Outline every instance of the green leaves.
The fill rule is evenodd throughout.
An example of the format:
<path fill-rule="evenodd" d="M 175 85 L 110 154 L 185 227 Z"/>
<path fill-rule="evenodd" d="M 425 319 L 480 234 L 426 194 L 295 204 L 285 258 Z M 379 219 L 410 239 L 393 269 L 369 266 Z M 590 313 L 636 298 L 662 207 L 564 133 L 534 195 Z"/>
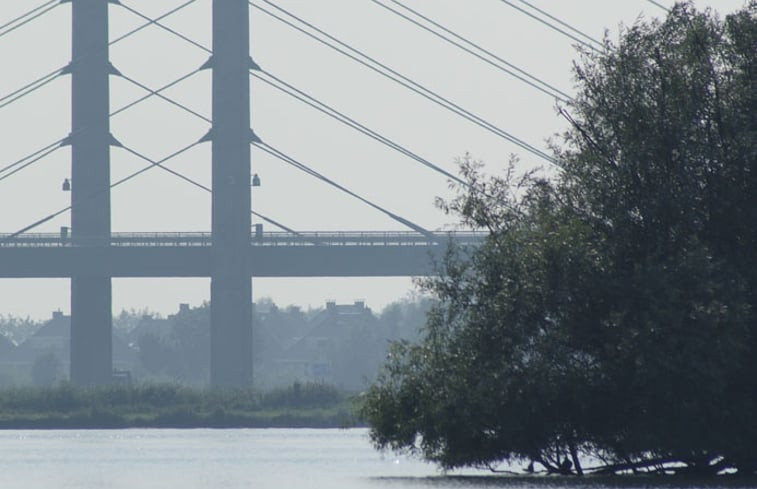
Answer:
<path fill-rule="evenodd" d="M 670 464 L 682 464 L 705 474 L 730 468 L 754 473 L 756 466 L 757 425 L 751 420 L 757 403 L 757 336 L 755 326 L 757 306 L 757 92 L 757 6 L 755 2 L 723 21 L 709 11 L 697 12 L 689 3 L 678 4 L 664 22 L 639 23 L 626 30 L 615 48 L 600 54 L 586 53 L 575 72 L 580 94 L 561 112 L 572 125 L 556 155 L 563 171 L 551 181 L 515 173 L 515 158 L 502 176 L 486 177 L 481 164 L 466 156 L 460 164 L 466 182 L 456 199 L 439 205 L 466 225 L 489 229 L 489 239 L 476 251 L 450 250 L 438 276 L 421 283 L 440 300 L 428 317 L 425 335 L 417 345 L 396 344 L 379 380 L 367 392 L 363 409 L 377 447 L 416 451 L 446 467 L 483 466 L 500 461 L 532 460 L 551 473 L 581 472 L 579 453 L 597 455 L 608 464 L 606 470 L 675 470 Z"/>

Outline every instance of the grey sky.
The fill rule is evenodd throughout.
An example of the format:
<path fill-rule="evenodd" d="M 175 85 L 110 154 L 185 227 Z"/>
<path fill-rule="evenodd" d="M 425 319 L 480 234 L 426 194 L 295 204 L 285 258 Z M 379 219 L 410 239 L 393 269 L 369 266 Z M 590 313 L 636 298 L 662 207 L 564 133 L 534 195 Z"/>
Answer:
<path fill-rule="evenodd" d="M 512 152 L 520 155 L 524 169 L 534 165 L 549 167 L 544 161 L 450 113 L 252 8 L 252 56 L 262 67 L 451 172 L 455 171 L 454 159 L 467 152 L 486 162 L 493 173 L 503 166 Z M 279 0 L 275 3 L 303 18 L 527 142 L 545 149 L 545 139 L 564 128 L 555 114 L 555 100 L 408 23 L 367 0 Z M 448 195 L 445 178 L 256 80 L 252 80 L 252 127 L 263 140 L 390 210 L 433 230 L 455 224 L 433 207 L 434 197 Z M 407 4 L 560 89 L 572 94 L 571 64 L 576 55 L 571 41 L 497 0 L 405 0 Z M 351 198 L 259 151 L 253 150 L 253 169 L 264 182 L 253 194 L 253 209 L 298 230 L 403 230 L 402 226 Z M 210 227 L 210 196 L 167 173 L 153 169 L 112 192 L 113 231 L 207 231 Z M 0 110 L 0 168 L 68 134 L 70 126 L 70 82 L 62 77 L 33 94 Z M 3 61 L 0 97 L 65 64 L 70 60 L 70 6 L 63 5 L 32 23 L 0 39 L 0 57 Z M 68 204 L 70 194 L 60 191 L 61 181 L 70 174 L 70 151 L 63 149 L 0 184 L 0 232 L 12 232 Z M 205 52 L 153 26 L 111 47 L 111 62 L 126 75 L 154 89 L 196 69 L 208 58 Z M 112 119 L 112 132 L 121 142 L 157 160 L 203 136 L 209 125 L 155 97 Z M 374 308 L 406 295 L 412 288 L 410 279 L 255 279 L 253 297 L 271 296 L 277 303 L 319 306 L 327 297 L 346 303 L 362 297 Z M 645 0 L 530 0 L 534 4 L 596 38 L 616 38 L 618 26 L 665 13 Z M 178 302 L 199 303 L 209 297 L 208 279 L 121 280 L 114 280 L 114 308 L 145 307 L 164 313 L 174 310 Z M 68 280 L 0 280 L 0 313 L 46 317 L 52 309 L 69 310 Z M 210 0 L 198 0 L 164 23 L 207 47 L 211 47 Z M 203 71 L 165 93 L 201 113 L 210 116 L 210 74 Z M 210 148 L 206 143 L 167 165 L 210 186 Z M 122 78 L 111 77 L 112 108 L 118 108 L 145 93 Z M 183 0 L 121 0 L 130 7 L 153 18 L 181 4 Z M 110 7 L 112 39 L 144 22 L 122 7 Z M 114 147 L 111 162 L 113 180 L 143 166 L 143 162 Z M 3 0 L 0 4 L 0 24 L 40 4 L 42 0 Z M 699 0 L 698 7 L 711 6 L 724 14 L 743 6 L 744 0 Z M 38 228 L 37 232 L 55 232 L 70 222 L 67 214 Z"/>

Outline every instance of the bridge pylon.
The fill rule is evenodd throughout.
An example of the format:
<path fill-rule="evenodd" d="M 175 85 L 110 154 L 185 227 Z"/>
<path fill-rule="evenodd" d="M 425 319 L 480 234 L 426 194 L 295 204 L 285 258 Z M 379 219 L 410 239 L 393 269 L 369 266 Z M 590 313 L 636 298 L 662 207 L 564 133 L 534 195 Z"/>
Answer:
<path fill-rule="evenodd" d="M 252 381 L 252 288 L 249 266 L 251 218 L 251 139 L 253 135 L 250 125 L 250 69 L 253 65 L 250 56 L 249 4 L 247 0 L 214 0 L 212 8 L 213 42 L 213 53 L 208 64 L 212 70 L 212 127 L 209 134 L 212 144 L 212 237 L 211 308 L 211 387 L 226 388 L 250 385 Z"/>
<path fill-rule="evenodd" d="M 106 245 L 110 242 L 111 225 L 110 202 L 110 148 L 111 140 L 109 120 L 109 76 L 111 72 L 108 44 L 108 0 L 72 0 L 72 59 L 69 69 L 72 79 L 72 130 L 69 140 L 72 147 L 71 196 L 71 238 L 74 244 L 83 246 Z M 112 333 L 111 278 L 95 267 L 84 263 L 71 278 L 71 320 L 70 379 L 75 385 L 98 385 L 110 383 L 112 379 Z"/>

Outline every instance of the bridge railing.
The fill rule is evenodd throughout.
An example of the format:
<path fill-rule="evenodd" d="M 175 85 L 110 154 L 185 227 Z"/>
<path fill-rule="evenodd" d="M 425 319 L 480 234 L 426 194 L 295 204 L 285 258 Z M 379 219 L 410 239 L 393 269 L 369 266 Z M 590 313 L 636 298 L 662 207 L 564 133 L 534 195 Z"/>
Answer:
<path fill-rule="evenodd" d="M 456 242 L 474 244 L 482 241 L 487 233 L 471 231 L 437 232 L 430 236 L 415 232 L 353 231 L 336 231 L 332 232 L 302 232 L 297 234 L 282 232 L 268 232 L 250 235 L 250 246 L 425 246 L 445 244 L 452 240 Z M 74 237 L 53 233 L 31 233 L 18 235 L 0 234 L 0 248 L 40 247 L 45 248 L 81 246 L 99 247 L 103 246 L 122 247 L 211 247 L 213 242 L 211 233 L 203 232 L 178 233 L 113 233 L 109 239 L 78 237 Z"/>

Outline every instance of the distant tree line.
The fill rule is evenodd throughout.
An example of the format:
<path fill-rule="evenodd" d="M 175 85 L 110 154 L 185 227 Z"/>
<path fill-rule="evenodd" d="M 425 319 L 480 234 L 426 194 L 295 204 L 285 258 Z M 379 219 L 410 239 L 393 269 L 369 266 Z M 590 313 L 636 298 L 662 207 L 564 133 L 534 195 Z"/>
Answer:
<path fill-rule="evenodd" d="M 267 389 L 287 386 L 297 382 L 326 382 L 345 389 L 358 390 L 374 379 L 391 340 L 416 339 L 431 303 L 431 299 L 419 297 L 392 303 L 376 314 L 362 303 L 350 305 L 331 304 L 327 307 L 305 310 L 295 306 L 280 308 L 272 300 L 264 298 L 255 303 L 252 323 L 256 386 Z M 147 310 L 124 310 L 114 318 L 114 360 L 134 381 L 175 382 L 198 387 L 207 385 L 209 377 L 210 305 L 206 303 L 197 307 L 181 306 L 178 313 L 163 317 Z M 26 384 L 49 386 L 66 379 L 65 364 L 68 357 L 68 317 L 57 312 L 51 321 L 36 321 L 0 315 L 0 386 Z M 35 348 L 24 348 L 26 341 L 36 340 Z M 9 359 L 15 365 L 13 369 L 6 368 L 4 361 Z M 46 338 L 33 338 L 44 330 Z M 28 365 L 25 370 L 17 366 L 25 361 Z M 51 344 L 50 335 L 58 335 Z"/>
<path fill-rule="evenodd" d="M 42 322 L 34 320 L 30 318 L 23 318 L 5 314 L 0 314 L 0 335 L 5 339 L 14 343 L 19 344 L 24 341 L 42 326 Z"/>

